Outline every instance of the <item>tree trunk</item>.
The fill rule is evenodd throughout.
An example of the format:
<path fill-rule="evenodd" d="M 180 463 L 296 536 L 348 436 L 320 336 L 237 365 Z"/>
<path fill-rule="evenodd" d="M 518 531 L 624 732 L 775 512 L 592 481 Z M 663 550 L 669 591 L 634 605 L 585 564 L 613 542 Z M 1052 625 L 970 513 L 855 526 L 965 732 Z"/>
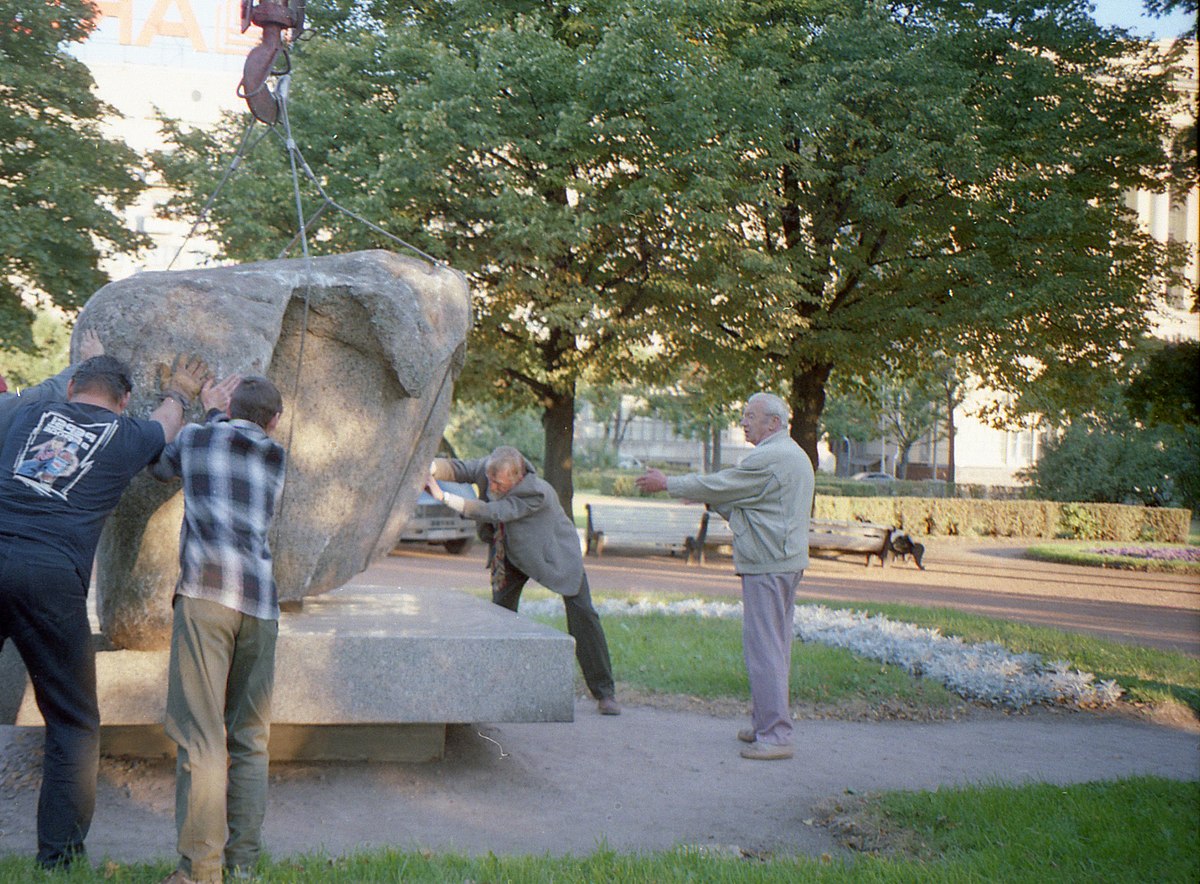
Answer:
<path fill-rule="evenodd" d="M 722 467 L 722 459 L 721 436 L 724 429 L 719 422 L 714 421 L 711 426 L 711 448 L 712 454 L 710 471 L 719 471 Z"/>
<path fill-rule="evenodd" d="M 544 477 L 556 491 L 566 515 L 573 520 L 573 437 L 575 413 L 574 384 L 568 392 L 557 391 L 543 409 L 542 422 L 545 437 L 544 450 Z"/>
<path fill-rule="evenodd" d="M 947 401 L 947 443 L 948 447 L 947 468 L 947 483 L 952 491 L 956 481 L 955 438 L 954 395 L 952 387 L 948 386 Z"/>
<path fill-rule="evenodd" d="M 809 456 L 816 470 L 819 460 L 817 447 L 819 435 L 820 419 L 825 403 L 825 386 L 831 373 L 832 364 L 813 365 L 804 365 L 792 375 L 791 406 L 793 414 L 791 428 L 791 436 Z"/>

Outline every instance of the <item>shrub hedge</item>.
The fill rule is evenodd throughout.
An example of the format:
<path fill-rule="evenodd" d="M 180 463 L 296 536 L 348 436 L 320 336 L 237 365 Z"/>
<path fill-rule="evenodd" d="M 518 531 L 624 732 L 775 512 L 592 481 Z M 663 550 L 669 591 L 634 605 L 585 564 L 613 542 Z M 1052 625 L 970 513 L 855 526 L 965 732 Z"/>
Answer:
<path fill-rule="evenodd" d="M 1187 543 L 1191 514 L 1190 510 L 1174 508 L 1155 508 L 1103 503 L 1067 503 L 1031 500 L 989 500 L 900 497 L 892 498 L 848 498 L 817 495 L 814 512 L 817 518 L 845 520 L 859 519 L 890 525 L 909 534 L 928 536 L 981 536 L 1050 539 L 1068 537 L 1074 539 Z"/>
<path fill-rule="evenodd" d="M 904 496 L 851 497 L 818 493 L 815 500 L 814 517 L 837 520 L 862 520 L 894 526 L 898 531 L 921 536 L 968 536 L 1183 543 L 1187 543 L 1192 512 L 1186 509 L 1085 502 L 1072 503 L 1037 500 L 998 500 Z M 637 496 L 634 480 L 638 472 L 603 472 L 589 477 L 593 482 L 576 482 L 577 490 L 594 490 L 610 496 Z"/>

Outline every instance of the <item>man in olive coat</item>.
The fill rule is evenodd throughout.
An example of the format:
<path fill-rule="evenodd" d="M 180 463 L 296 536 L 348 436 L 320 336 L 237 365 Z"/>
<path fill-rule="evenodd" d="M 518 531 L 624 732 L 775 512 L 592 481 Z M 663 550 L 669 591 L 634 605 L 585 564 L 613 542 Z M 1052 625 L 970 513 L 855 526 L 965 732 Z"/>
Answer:
<path fill-rule="evenodd" d="M 575 639 L 577 659 L 590 692 L 597 700 L 600 714 L 617 715 L 621 710 L 615 698 L 615 687 L 605 634 L 592 604 L 577 531 L 565 513 L 552 486 L 536 474 L 528 460 L 515 448 L 502 445 L 485 458 L 471 460 L 437 459 L 433 463 L 427 489 L 437 499 L 464 516 L 494 526 L 490 558 L 493 603 L 516 612 L 523 588 L 530 578 L 563 597 L 569 634 Z M 440 489 L 437 479 L 476 484 L 480 491 L 479 500 L 468 500 Z"/>

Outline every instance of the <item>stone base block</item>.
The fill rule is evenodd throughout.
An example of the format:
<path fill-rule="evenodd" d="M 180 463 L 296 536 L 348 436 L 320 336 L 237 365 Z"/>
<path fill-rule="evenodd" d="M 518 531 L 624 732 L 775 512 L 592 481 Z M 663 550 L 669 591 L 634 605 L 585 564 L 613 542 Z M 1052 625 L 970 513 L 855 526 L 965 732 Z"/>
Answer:
<path fill-rule="evenodd" d="M 572 721 L 574 712 L 574 642 L 569 636 L 467 594 L 454 591 L 357 586 L 350 590 L 307 599 L 300 612 L 283 614 L 277 651 L 271 751 L 275 759 L 332 759 L 425 760 L 441 757 L 447 723 Z M 174 751 L 160 729 L 165 709 L 168 651 L 107 651 L 97 653 L 98 694 L 102 719 L 102 743 L 111 754 L 157 755 Z M 23 668 L 11 643 L 0 656 L 0 723 L 30 726 L 43 724 Z"/>

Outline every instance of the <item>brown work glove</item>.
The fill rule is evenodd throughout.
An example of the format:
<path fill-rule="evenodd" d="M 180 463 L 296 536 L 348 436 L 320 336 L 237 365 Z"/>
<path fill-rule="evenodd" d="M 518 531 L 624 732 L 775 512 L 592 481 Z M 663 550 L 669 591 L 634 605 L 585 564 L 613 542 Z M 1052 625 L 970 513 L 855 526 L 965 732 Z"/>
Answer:
<path fill-rule="evenodd" d="M 183 397 L 189 403 L 198 395 L 205 381 L 209 376 L 208 366 L 199 356 L 178 354 L 170 367 L 163 364 L 159 364 L 159 384 L 164 396 L 172 393 Z"/>

